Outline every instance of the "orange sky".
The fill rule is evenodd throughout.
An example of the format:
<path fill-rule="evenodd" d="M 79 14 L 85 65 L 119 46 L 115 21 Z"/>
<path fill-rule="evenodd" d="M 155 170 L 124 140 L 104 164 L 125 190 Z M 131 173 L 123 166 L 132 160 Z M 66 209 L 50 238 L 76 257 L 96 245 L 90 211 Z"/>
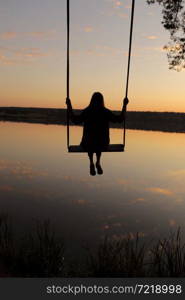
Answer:
<path fill-rule="evenodd" d="M 55 1 L 44 0 L 45 6 L 36 0 L 30 1 L 15 0 L 15 2 L 7 1 L 0 4 L 0 12 L 2 26 L 0 32 L 0 65 L 1 69 L 0 76 L 0 106 L 65 107 L 66 87 L 66 46 L 65 1 L 53 0 Z M 89 103 L 91 95 L 94 91 L 101 91 L 104 95 L 106 105 L 112 109 L 120 109 L 125 90 L 125 84 L 127 60 L 130 7 L 131 0 L 116 1 L 112 0 L 87 0 L 71 1 L 71 99 L 75 108 L 82 108 Z M 162 47 L 169 41 L 169 34 L 162 28 L 160 10 L 159 6 L 148 6 L 145 1 L 136 1 L 135 22 L 129 92 L 129 110 L 160 111 L 174 111 L 185 112 L 184 91 L 184 72 L 169 71 L 166 54 Z"/>

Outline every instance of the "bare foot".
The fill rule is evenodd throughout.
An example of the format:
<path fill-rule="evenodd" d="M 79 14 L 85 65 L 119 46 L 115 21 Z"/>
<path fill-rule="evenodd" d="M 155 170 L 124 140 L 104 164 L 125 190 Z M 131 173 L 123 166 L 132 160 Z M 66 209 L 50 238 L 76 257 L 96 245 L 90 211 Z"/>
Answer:
<path fill-rule="evenodd" d="M 94 163 L 92 164 L 90 164 L 90 175 L 95 176 L 96 174 Z"/>
<path fill-rule="evenodd" d="M 98 174 L 101 175 L 103 174 L 103 169 L 102 169 L 100 164 L 98 163 L 96 163 L 96 166 Z"/>

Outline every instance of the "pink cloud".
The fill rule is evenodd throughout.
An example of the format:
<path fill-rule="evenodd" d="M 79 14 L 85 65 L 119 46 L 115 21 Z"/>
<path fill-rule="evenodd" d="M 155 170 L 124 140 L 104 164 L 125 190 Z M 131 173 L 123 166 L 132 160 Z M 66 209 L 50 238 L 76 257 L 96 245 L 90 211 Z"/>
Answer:
<path fill-rule="evenodd" d="M 21 48 L 17 49 L 4 47 L 0 47 L 0 64 L 7 65 L 27 64 L 31 63 L 39 59 L 40 58 L 45 57 L 51 55 L 48 53 L 44 52 L 39 48 Z"/>
<path fill-rule="evenodd" d="M 86 26 L 84 29 L 85 32 L 90 33 L 88 32 L 93 32 L 94 30 L 92 26 Z"/>
<path fill-rule="evenodd" d="M 158 39 L 158 37 L 154 35 L 150 35 L 145 37 L 150 40 L 154 40 Z"/>
<path fill-rule="evenodd" d="M 46 39 L 54 37 L 56 35 L 56 31 L 36 31 L 34 32 L 24 33 L 25 36 L 32 37 L 39 39 Z"/>
<path fill-rule="evenodd" d="M 6 40 L 13 39 L 17 37 L 17 33 L 12 31 L 8 32 L 5 32 L 1 34 L 0 35 L 0 39 Z"/>
<path fill-rule="evenodd" d="M 22 48 L 17 51 L 15 51 L 15 55 L 20 56 L 26 58 L 34 58 L 48 56 L 48 54 L 41 51 L 41 49 L 37 48 Z"/>
<path fill-rule="evenodd" d="M 48 39 L 52 38 L 56 36 L 56 31 L 54 30 L 50 30 L 48 31 L 42 31 L 24 32 L 20 32 L 10 31 L 4 32 L 0 34 L 0 39 L 7 40 L 9 40 L 17 38 L 30 38 L 30 37 L 38 39 Z"/>
<path fill-rule="evenodd" d="M 7 185 L 4 185 L 0 186 L 0 191 L 11 191 L 15 189 L 11 186 Z"/>
<path fill-rule="evenodd" d="M 176 222 L 174 219 L 170 219 L 169 222 L 170 227 L 172 227 L 176 226 L 177 223 Z"/>
<path fill-rule="evenodd" d="M 115 5 L 118 7 L 122 5 L 121 1 L 115 1 Z"/>
<path fill-rule="evenodd" d="M 173 192 L 171 190 L 157 187 L 153 187 L 145 189 L 153 193 L 165 195 L 169 196 L 173 195 Z"/>

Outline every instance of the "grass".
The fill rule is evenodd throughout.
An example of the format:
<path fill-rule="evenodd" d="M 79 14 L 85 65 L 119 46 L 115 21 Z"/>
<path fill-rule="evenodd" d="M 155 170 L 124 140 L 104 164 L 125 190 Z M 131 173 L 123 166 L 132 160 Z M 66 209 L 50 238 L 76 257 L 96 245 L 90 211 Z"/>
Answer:
<path fill-rule="evenodd" d="M 42 223 L 37 222 L 35 226 L 35 230 L 31 233 L 25 236 L 18 243 L 10 226 L 8 216 L 4 215 L 0 217 L 0 260 L 1 264 L 6 271 L 7 275 L 14 277 L 50 277 L 65 276 L 64 263 L 64 244 L 62 239 L 56 237 L 54 232 L 52 229 L 49 220 Z"/>
<path fill-rule="evenodd" d="M 134 241 L 129 234 L 126 238 L 117 240 L 106 237 L 99 246 L 97 252 L 93 253 L 89 251 L 87 262 L 88 267 L 90 271 L 90 276 L 97 277 L 133 277 L 144 276 L 145 272 L 145 261 L 144 263 L 146 252 L 146 245 L 144 244 L 140 246 L 138 233 Z"/>
<path fill-rule="evenodd" d="M 165 238 L 161 240 L 158 241 L 151 251 L 151 263 L 152 261 L 151 275 L 153 274 L 158 277 L 184 277 L 185 275 L 185 245 L 181 240 L 181 235 L 180 228 L 179 228 L 176 233 L 171 233 L 169 238 Z"/>
<path fill-rule="evenodd" d="M 99 245 L 96 250 L 86 248 L 82 250 L 86 256 L 86 264 L 73 258 L 66 258 L 66 251 L 63 240 L 56 235 L 49 221 L 44 221 L 43 223 L 37 222 L 32 231 L 21 238 L 21 240 L 16 238 L 7 215 L 0 215 L 0 276 L 5 277 L 98 277 L 185 277 L 185 244 L 182 240 L 182 235 L 180 228 L 175 232 L 170 233 L 169 237 L 160 239 L 156 242 L 148 243 L 144 243 L 137 232 L 135 237 L 128 235 L 123 238 L 115 239 L 106 236 Z"/>

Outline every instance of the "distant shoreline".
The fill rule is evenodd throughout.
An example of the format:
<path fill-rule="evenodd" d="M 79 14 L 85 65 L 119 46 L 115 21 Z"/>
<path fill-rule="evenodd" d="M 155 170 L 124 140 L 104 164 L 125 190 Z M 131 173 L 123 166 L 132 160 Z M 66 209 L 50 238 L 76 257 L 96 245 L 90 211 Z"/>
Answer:
<path fill-rule="evenodd" d="M 178 132 L 185 133 L 185 113 L 161 112 L 148 112 L 132 111 L 128 111 L 126 115 L 126 126 L 128 129 L 147 130 L 157 131 L 172 132 Z M 66 125 L 66 109 L 48 108 L 35 108 L 13 107 L 0 107 L 0 121 L 21 122 L 32 123 L 51 124 Z M 111 122 L 110 127 L 113 128 L 122 128 L 122 124 L 117 123 L 113 125 Z M 74 110 L 76 114 L 79 114 L 81 110 Z M 120 112 L 115 111 L 116 114 Z"/>

